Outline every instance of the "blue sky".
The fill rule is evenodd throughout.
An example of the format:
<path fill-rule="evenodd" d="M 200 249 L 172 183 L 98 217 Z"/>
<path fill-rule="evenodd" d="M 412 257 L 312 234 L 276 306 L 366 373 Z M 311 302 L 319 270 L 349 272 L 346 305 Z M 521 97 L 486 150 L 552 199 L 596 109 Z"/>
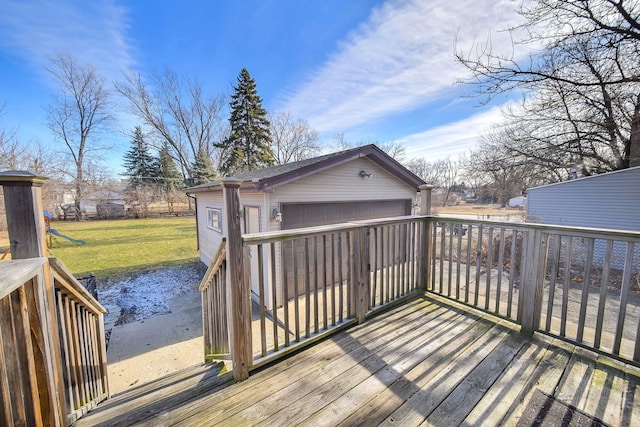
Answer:
<path fill-rule="evenodd" d="M 489 36 L 495 49 L 510 49 L 511 39 L 501 30 L 519 21 L 514 9 L 519 2 L 512 0 L 349 0 L 236 0 L 232 1 L 104 0 L 93 2 L 78 0 L 0 0 L 0 103 L 5 103 L 5 114 L 0 119 L 0 126 L 15 130 L 24 142 L 38 140 L 54 147 L 53 134 L 47 129 L 45 108 L 56 88 L 46 70 L 49 60 L 58 52 L 68 52 L 81 62 L 91 64 L 110 80 L 120 80 L 123 71 L 133 67 L 145 76 L 165 65 L 182 75 L 199 78 L 208 94 L 230 94 L 240 70 L 245 66 L 255 80 L 265 108 L 271 111 L 289 111 L 293 116 L 309 121 L 327 147 L 340 132 L 348 142 L 395 141 L 404 145 L 409 158 L 423 157 L 430 161 L 469 152 L 479 134 L 501 119 L 496 101 L 480 108 L 478 100 L 463 97 L 474 89 L 453 84 L 465 72 L 453 59 L 455 36 L 460 49 L 469 50 L 474 42 L 485 42 Z M 108 158 L 113 170 L 119 169 L 123 154 L 129 147 L 129 137 L 116 133 L 103 136 L 117 145 Z M 120 125 L 126 132 L 137 123 L 123 114 Z"/>

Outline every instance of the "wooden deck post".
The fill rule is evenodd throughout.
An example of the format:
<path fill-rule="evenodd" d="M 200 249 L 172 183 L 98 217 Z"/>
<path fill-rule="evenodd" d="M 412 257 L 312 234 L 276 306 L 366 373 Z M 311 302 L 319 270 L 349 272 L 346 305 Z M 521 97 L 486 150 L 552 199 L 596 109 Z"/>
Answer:
<path fill-rule="evenodd" d="M 27 171 L 8 171 L 0 173 L 0 184 L 3 188 L 9 238 L 12 259 L 22 259 L 42 257 L 47 257 L 46 233 L 42 203 L 41 188 L 47 178 L 39 176 Z"/>
<path fill-rule="evenodd" d="M 24 363 L 32 366 L 31 373 L 37 386 L 35 393 L 37 401 L 32 409 L 37 412 L 38 421 L 46 425 L 66 425 L 66 411 L 59 338 L 57 334 L 57 320 L 55 314 L 53 282 L 48 264 L 44 263 L 43 272 L 29 284 L 21 288 L 22 298 L 28 297 L 20 308 L 31 320 L 25 324 L 30 325 L 30 333 L 24 337 L 29 357 Z M 10 243 L 11 256 L 13 260 L 47 257 L 46 233 L 41 188 L 47 178 L 25 171 L 5 171 L 0 174 L 0 184 L 3 188 L 8 232 Z"/>
<path fill-rule="evenodd" d="M 234 379 L 239 382 L 248 378 L 252 358 L 251 351 L 251 308 L 250 293 L 248 283 L 245 279 L 241 230 L 241 221 L 239 195 L 239 188 L 242 181 L 236 178 L 229 177 L 222 180 L 223 193 L 224 197 L 225 225 L 227 238 L 227 252 L 228 320 L 230 327 L 230 339 L 233 367 Z"/>
<path fill-rule="evenodd" d="M 525 253 L 524 259 L 525 263 L 523 267 L 521 295 L 522 300 L 521 333 L 528 335 L 532 335 L 539 326 L 541 314 L 544 279 L 544 271 L 546 263 L 546 256 L 548 244 L 548 234 L 539 229 L 529 230 L 529 234 L 525 242 L 523 242 Z"/>
<path fill-rule="evenodd" d="M 369 227 L 361 227 L 354 232 L 355 236 L 354 240 L 355 252 L 353 260 L 356 277 L 354 288 L 356 292 L 354 296 L 355 306 L 355 314 L 360 324 L 364 323 L 369 306 L 370 297 L 369 293 L 370 285 L 370 267 L 369 263 L 370 231 Z"/>
<path fill-rule="evenodd" d="M 431 252 L 431 243 L 433 229 L 432 222 L 428 217 L 425 221 L 422 231 L 421 238 L 418 246 L 421 253 L 419 255 L 416 259 L 420 260 L 419 265 L 420 279 L 421 277 L 420 287 L 424 293 L 425 291 L 431 288 L 430 278 L 431 262 L 432 255 Z M 435 186 L 428 184 L 420 185 L 419 187 L 421 198 L 421 209 L 420 214 L 426 216 L 431 216 L 431 211 L 432 191 Z"/>

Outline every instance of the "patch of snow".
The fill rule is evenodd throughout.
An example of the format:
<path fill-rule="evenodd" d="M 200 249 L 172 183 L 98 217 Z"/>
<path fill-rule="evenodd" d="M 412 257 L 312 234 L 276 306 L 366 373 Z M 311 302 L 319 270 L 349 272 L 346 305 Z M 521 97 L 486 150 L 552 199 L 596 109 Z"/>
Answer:
<path fill-rule="evenodd" d="M 206 270 L 205 266 L 198 261 L 181 266 L 162 268 L 133 275 L 115 280 L 108 279 L 102 283 L 98 283 L 98 298 L 101 304 L 106 307 L 119 306 L 121 314 L 115 324 L 123 324 L 146 319 L 156 315 L 170 313 L 169 301 L 175 297 L 192 293 L 197 293 L 200 282 Z"/>

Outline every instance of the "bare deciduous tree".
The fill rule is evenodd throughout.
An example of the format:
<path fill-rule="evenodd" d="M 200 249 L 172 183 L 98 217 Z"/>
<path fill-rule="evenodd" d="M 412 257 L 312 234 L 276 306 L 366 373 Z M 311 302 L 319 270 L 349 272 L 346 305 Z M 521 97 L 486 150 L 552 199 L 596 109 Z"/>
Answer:
<path fill-rule="evenodd" d="M 65 162 L 65 171 L 73 180 L 75 187 L 75 204 L 79 211 L 82 198 L 88 163 L 95 160 L 98 151 L 107 148 L 97 140 L 96 135 L 111 125 L 113 118 L 111 114 L 110 94 L 106 86 L 105 79 L 90 65 L 79 64 L 70 54 L 60 54 L 52 60 L 49 71 L 58 84 L 59 92 L 53 99 L 48 108 L 48 124 L 53 133 L 61 140 L 66 148 L 65 155 L 70 158 L 70 162 Z"/>
<path fill-rule="evenodd" d="M 435 188 L 443 189 L 444 193 L 442 203 L 446 207 L 452 190 L 456 184 L 465 163 L 463 158 L 454 161 L 449 158 L 429 162 L 422 158 L 417 158 L 407 162 L 406 167 L 429 184 L 434 185 Z"/>
<path fill-rule="evenodd" d="M 406 154 L 405 147 L 400 143 L 396 141 L 389 141 L 387 142 L 379 143 L 375 144 L 382 150 L 397 161 L 402 163 L 406 159 Z"/>
<path fill-rule="evenodd" d="M 269 115 L 270 129 L 273 144 L 272 147 L 276 164 L 279 165 L 302 160 L 317 155 L 320 151 L 320 146 L 318 143 L 318 134 L 316 130 L 312 128 L 306 120 L 292 118 L 289 112 L 279 112 Z"/>
<path fill-rule="evenodd" d="M 640 164 L 640 3 L 617 0 L 538 0 L 521 5 L 519 12 L 525 21 L 523 25 L 511 29 L 515 43 L 536 46 L 538 53 L 524 60 L 516 58 L 513 53 L 494 52 L 490 43 L 477 46 L 471 54 L 457 53 L 457 59 L 472 72 L 471 82 L 477 85 L 479 94 L 491 97 L 513 90 L 524 92 L 525 105 L 512 123 L 538 130 L 534 133 L 524 131 L 521 136 L 532 135 L 521 140 L 528 151 L 522 149 L 521 153 L 535 159 L 547 152 L 562 163 L 561 168 L 570 163 L 583 164 L 585 173 L 596 173 Z"/>
<path fill-rule="evenodd" d="M 158 137 L 160 144 L 154 148 L 161 149 L 163 144 L 167 143 L 185 179 L 191 178 L 191 167 L 198 152 L 202 150 L 211 158 L 214 163 L 218 163 L 220 154 L 216 144 L 225 139 L 228 128 L 221 114 L 225 103 L 224 96 L 207 96 L 197 79 L 182 79 L 172 70 L 166 68 L 161 72 L 154 73 L 150 83 L 145 83 L 139 72 L 131 71 L 126 73 L 123 81 L 115 83 L 117 91 L 129 101 L 131 111 Z"/>

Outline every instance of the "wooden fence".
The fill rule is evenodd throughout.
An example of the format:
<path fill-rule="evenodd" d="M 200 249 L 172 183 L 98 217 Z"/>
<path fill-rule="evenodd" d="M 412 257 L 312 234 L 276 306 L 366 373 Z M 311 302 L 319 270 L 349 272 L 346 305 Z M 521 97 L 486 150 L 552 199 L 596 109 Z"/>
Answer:
<path fill-rule="evenodd" d="M 40 257 L 0 262 L 0 379 L 0 425 L 69 425 L 109 395 L 106 366 L 106 351 L 103 322 L 104 308 L 64 268 L 58 261 Z"/>

